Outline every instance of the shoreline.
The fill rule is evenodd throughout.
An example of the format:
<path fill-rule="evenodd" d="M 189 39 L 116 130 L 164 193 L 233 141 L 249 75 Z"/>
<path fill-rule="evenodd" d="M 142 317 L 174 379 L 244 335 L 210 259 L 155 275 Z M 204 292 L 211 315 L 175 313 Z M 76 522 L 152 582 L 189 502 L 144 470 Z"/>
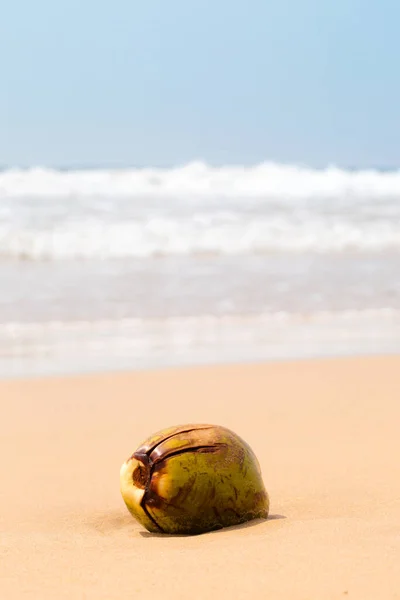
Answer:
<path fill-rule="evenodd" d="M 161 362 L 151 366 L 139 366 L 134 368 L 124 367 L 120 369 L 99 367 L 78 370 L 52 371 L 6 376 L 1 374 L 0 383 L 5 382 L 22 382 L 56 380 L 66 380 L 96 377 L 100 378 L 113 376 L 118 377 L 145 373 L 150 374 L 168 372 L 177 373 L 191 371 L 221 369 L 230 369 L 246 367 L 261 367 L 269 365 L 284 364 L 331 362 L 343 360 L 349 361 L 354 360 L 392 358 L 400 357 L 400 352 L 396 350 L 392 352 L 376 352 L 354 353 L 350 351 L 348 353 L 326 354 L 322 353 L 309 355 L 294 355 L 271 357 L 263 359 L 245 358 L 234 360 L 227 360 L 221 359 L 221 361 L 176 363 L 172 362 Z"/>
<path fill-rule="evenodd" d="M 67 322 L 19 323 L 0 324 L 0 379 L 21 377 L 123 371 L 166 368 L 177 368 L 197 365 L 230 364 L 327 358 L 363 355 L 400 354 L 400 311 L 388 309 L 335 312 L 320 312 L 309 314 L 279 312 L 250 315 L 209 315 L 160 319 L 131 319 Z"/>

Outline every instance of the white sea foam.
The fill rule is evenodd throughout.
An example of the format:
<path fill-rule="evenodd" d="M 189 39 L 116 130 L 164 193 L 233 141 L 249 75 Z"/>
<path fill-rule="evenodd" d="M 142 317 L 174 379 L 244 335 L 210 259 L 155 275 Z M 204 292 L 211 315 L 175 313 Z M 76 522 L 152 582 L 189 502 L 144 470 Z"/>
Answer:
<path fill-rule="evenodd" d="M 333 312 L 326 311 L 309 314 L 277 312 L 259 315 L 183 317 L 164 319 L 134 319 L 66 322 L 14 323 L 0 324 L 0 377 L 46 374 L 52 372 L 66 373 L 87 370 L 113 370 L 207 363 L 229 362 L 360 354 L 398 353 L 400 349 L 400 310 L 388 309 Z"/>
<path fill-rule="evenodd" d="M 378 199 L 383 196 L 400 197 L 400 171 L 383 172 L 371 170 L 365 171 L 348 171 L 332 167 L 322 170 L 314 170 L 309 168 L 271 163 L 264 163 L 251 167 L 241 166 L 211 167 L 201 162 L 195 162 L 182 167 L 167 169 L 136 169 L 61 171 L 39 168 L 26 170 L 14 169 L 3 171 L 0 175 L 0 197 L 28 197 L 115 196 L 126 196 L 131 197 L 147 195 L 176 196 L 196 195 L 219 196 L 264 196 L 292 198 L 326 197 L 333 198 L 346 196 L 367 197 Z"/>
<path fill-rule="evenodd" d="M 43 259 L 144 257 L 157 255 L 209 253 L 230 254 L 284 252 L 303 252 L 382 251 L 400 248 L 400 172 L 359 171 L 355 172 L 331 168 L 320 170 L 266 163 L 251 167 L 242 166 L 213 168 L 202 163 L 193 163 L 180 168 L 73 171 L 59 171 L 46 169 L 12 170 L 0 172 L 0 257 L 39 260 Z"/>

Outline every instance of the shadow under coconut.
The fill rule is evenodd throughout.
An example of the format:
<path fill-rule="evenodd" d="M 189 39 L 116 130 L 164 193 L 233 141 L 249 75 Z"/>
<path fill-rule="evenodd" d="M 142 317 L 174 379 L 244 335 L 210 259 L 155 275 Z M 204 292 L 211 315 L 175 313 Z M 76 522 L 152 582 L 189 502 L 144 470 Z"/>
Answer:
<path fill-rule="evenodd" d="M 225 527 L 215 530 L 202 533 L 194 534 L 175 534 L 157 533 L 153 533 L 146 531 L 141 531 L 139 532 L 142 537 L 149 538 L 165 538 L 188 537 L 193 537 L 201 535 L 213 535 L 218 534 L 223 532 L 227 532 L 244 529 L 255 527 L 262 525 L 267 525 L 270 521 L 277 520 L 286 519 L 287 517 L 283 515 L 277 514 L 270 514 L 267 519 L 254 519 L 241 524 L 235 525 L 229 527 Z"/>

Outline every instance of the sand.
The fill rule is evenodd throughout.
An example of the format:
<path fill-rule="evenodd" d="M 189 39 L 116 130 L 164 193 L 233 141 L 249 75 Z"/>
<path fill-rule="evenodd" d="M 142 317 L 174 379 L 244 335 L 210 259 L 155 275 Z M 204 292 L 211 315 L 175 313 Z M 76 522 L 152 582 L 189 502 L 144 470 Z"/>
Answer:
<path fill-rule="evenodd" d="M 0 383 L 0 443 L 1 465 L 0 510 L 0 597 L 6 599 L 121 599 L 128 598 L 165 599 L 247 598 L 332 599 L 348 597 L 363 599 L 400 599 L 400 356 L 306 361 L 74 377 Z M 119 493 L 119 466 L 144 438 L 161 427 L 186 422 L 217 422 L 233 429 L 247 440 L 258 456 L 271 500 L 271 519 L 194 537 L 174 537 L 149 534 L 129 516 Z"/>

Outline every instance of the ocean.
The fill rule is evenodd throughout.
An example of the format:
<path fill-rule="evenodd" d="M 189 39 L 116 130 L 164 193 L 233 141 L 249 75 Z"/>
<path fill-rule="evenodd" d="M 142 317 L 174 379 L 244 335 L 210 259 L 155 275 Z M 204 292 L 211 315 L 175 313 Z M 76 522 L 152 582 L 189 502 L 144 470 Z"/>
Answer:
<path fill-rule="evenodd" d="M 362 354 L 398 353 L 400 349 L 400 171 L 322 169 L 268 163 L 252 166 L 213 167 L 200 162 L 169 169 L 95 169 L 91 170 L 7 169 L 0 172 L 0 377 L 7 377 L 219 363 Z"/>

